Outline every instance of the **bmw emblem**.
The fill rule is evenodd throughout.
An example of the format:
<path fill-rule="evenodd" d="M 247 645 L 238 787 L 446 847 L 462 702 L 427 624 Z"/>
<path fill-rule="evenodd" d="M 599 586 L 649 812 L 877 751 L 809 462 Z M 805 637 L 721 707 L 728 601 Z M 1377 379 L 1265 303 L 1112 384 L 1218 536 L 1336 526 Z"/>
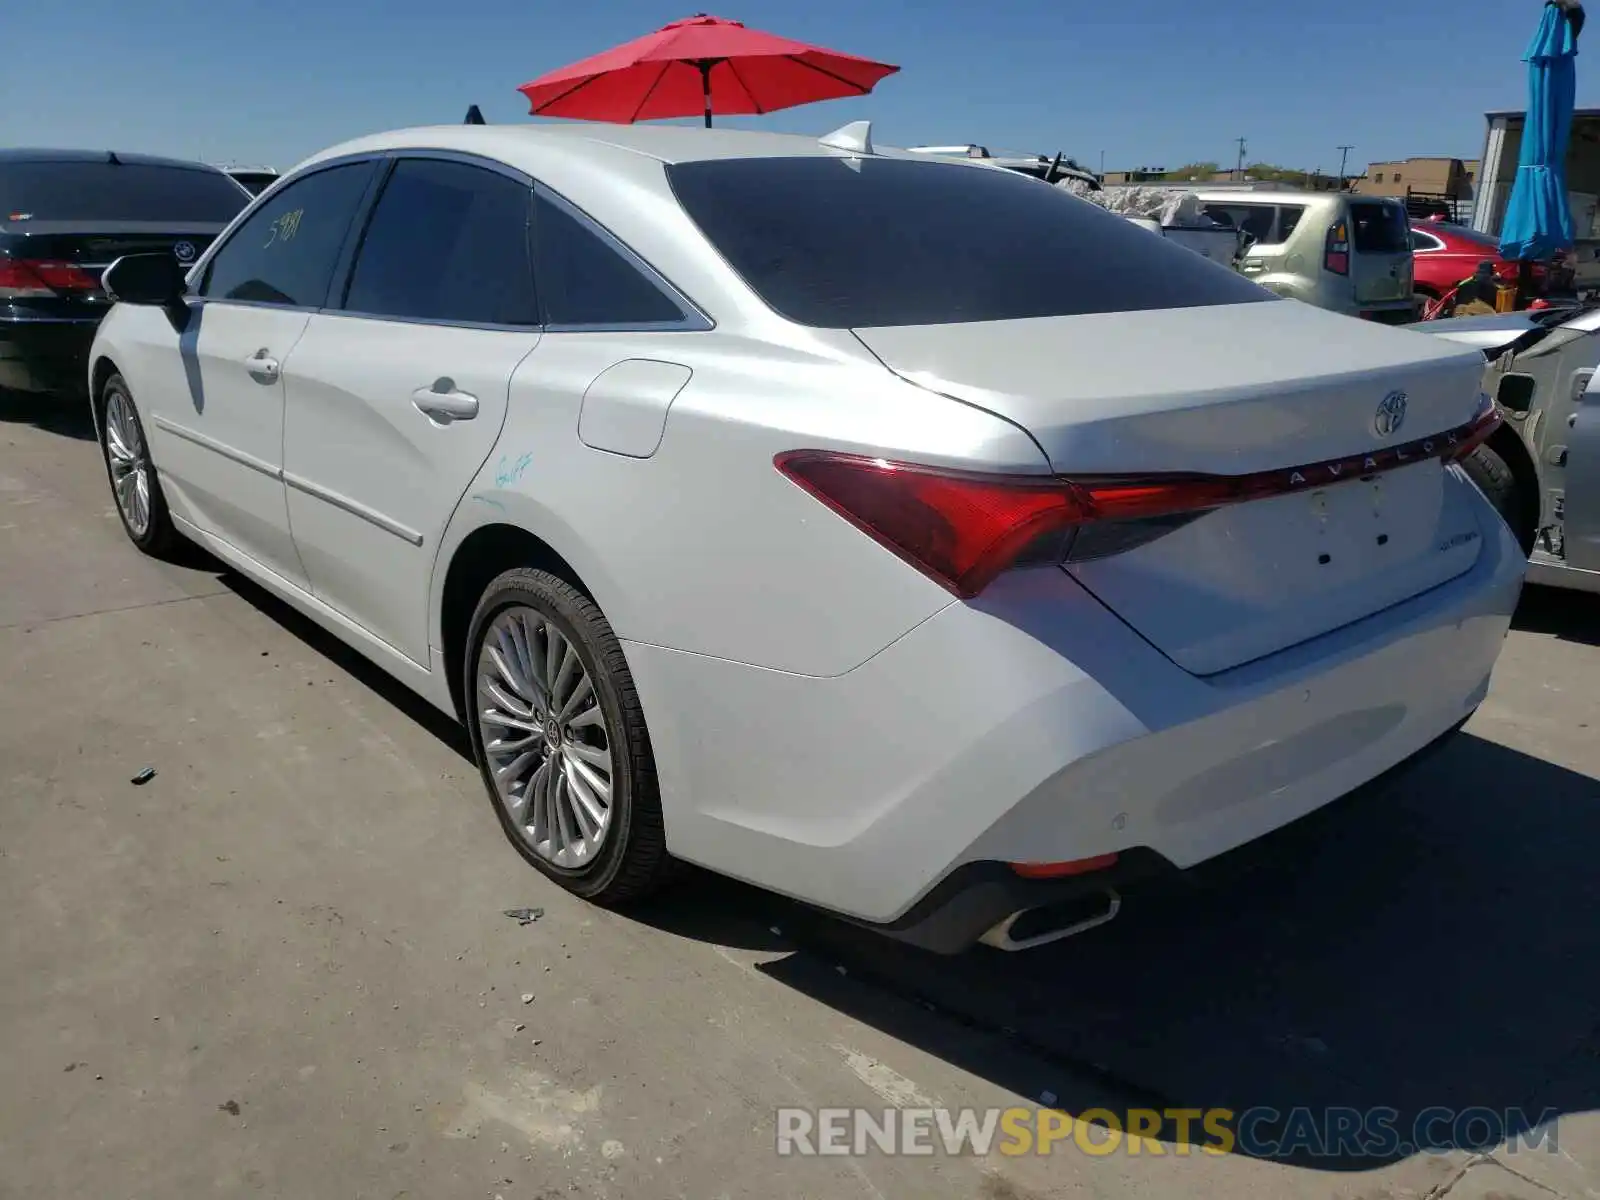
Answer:
<path fill-rule="evenodd" d="M 1392 391 L 1383 398 L 1376 410 L 1373 422 L 1373 428 L 1378 436 L 1384 438 L 1391 437 L 1399 431 L 1404 422 L 1407 409 L 1407 394 L 1402 391 Z"/>
<path fill-rule="evenodd" d="M 173 250 L 176 258 L 183 263 L 188 263 L 193 261 L 196 255 L 196 248 L 190 241 L 179 241 L 174 245 Z"/>

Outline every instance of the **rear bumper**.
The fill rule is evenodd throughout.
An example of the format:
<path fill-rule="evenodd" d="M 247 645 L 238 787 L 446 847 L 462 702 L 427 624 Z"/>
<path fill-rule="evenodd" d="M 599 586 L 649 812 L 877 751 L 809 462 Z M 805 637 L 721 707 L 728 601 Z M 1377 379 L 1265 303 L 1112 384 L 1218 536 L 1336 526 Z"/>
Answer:
<path fill-rule="evenodd" d="M 98 318 L 76 319 L 10 319 L 0 316 L 0 387 L 29 392 L 53 392 L 72 397 L 86 395 L 89 352 L 99 323 Z"/>
<path fill-rule="evenodd" d="M 1027 898 L 1107 885 L 1104 876 L 1036 886 L 1014 878 L 1001 863 L 1069 861 L 1117 851 L 1120 868 L 1146 873 L 1189 868 L 1272 831 L 1372 781 L 1461 724 L 1483 698 L 1520 590 L 1525 562 L 1504 526 L 1483 506 L 1484 553 L 1465 575 L 1384 612 L 1259 661 L 1203 680 L 1178 669 L 1061 571 L 1045 569 L 1003 576 L 978 602 L 951 605 L 854 670 L 834 678 L 802 677 L 630 642 L 625 647 L 651 728 L 671 851 L 682 858 L 940 949 L 958 949 L 993 912 Z"/>
<path fill-rule="evenodd" d="M 940 954 L 956 954 L 972 947 L 990 930 L 1015 913 L 1065 904 L 1109 891 L 1151 899 L 1195 885 L 1209 863 L 1184 869 L 1145 846 L 1120 855 L 1118 863 L 1108 869 L 1057 880 L 1021 878 L 1005 863 L 991 861 L 967 863 L 954 870 L 895 922 L 869 926 L 885 936 Z M 1444 748 L 1469 720 L 1471 713 L 1406 759 L 1346 795 L 1339 802 L 1352 801 L 1394 783 Z"/>

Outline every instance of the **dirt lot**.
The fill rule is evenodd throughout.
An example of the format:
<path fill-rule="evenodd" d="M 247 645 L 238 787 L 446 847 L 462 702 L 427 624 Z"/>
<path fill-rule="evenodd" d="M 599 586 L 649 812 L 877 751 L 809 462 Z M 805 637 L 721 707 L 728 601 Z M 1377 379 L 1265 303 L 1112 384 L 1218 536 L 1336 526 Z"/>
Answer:
<path fill-rule="evenodd" d="M 154 564 L 125 544 L 86 422 L 45 401 L 0 401 L 0 1197 L 497 1197 L 1028 1198 L 1049 1196 L 1536 1197 L 1600 1195 L 1600 600 L 1529 593 L 1486 705 L 1448 751 L 1394 787 L 1333 808 L 1213 870 L 1186 896 L 1134 903 L 1109 927 L 1029 956 L 922 957 L 733 884 L 699 877 L 648 914 L 602 914 L 549 887 L 505 846 L 457 731 L 337 643 L 216 563 Z M 1423 1149 L 1374 1158 L 1206 1156 L 1146 1152 L 948 1159 L 776 1157 L 778 1106 L 1031 1104 L 1049 1093 L 1060 1108 L 1392 1107 L 1403 1125 L 1430 1106 L 1560 1113 L 1556 1147 L 1513 1154 L 1446 1121 Z M 542 906 L 543 919 L 520 926 L 503 909 Z"/>

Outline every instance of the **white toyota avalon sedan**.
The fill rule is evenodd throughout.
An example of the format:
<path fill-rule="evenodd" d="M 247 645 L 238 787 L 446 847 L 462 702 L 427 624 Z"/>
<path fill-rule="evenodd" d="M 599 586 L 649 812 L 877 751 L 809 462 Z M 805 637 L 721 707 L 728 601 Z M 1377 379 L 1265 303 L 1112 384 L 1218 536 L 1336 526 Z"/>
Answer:
<path fill-rule="evenodd" d="M 1133 878 L 1192 867 L 1349 793 L 1455 732 L 1483 698 L 1523 579 L 1523 554 L 1456 460 L 1494 428 L 1476 351 L 1290 302 L 1067 193 L 995 167 L 876 149 L 859 126 L 821 140 L 735 131 L 583 125 L 412 129 L 342 144 L 304 163 L 260 195 L 184 276 L 163 256 L 128 256 L 106 273 L 116 303 L 94 343 L 93 407 L 114 497 L 133 543 L 153 554 L 186 537 L 284 598 L 467 726 L 493 804 L 515 848 L 555 882 L 602 905 L 640 898 L 685 861 L 752 882 L 932 949 L 1034 946 L 1109 919 Z"/>

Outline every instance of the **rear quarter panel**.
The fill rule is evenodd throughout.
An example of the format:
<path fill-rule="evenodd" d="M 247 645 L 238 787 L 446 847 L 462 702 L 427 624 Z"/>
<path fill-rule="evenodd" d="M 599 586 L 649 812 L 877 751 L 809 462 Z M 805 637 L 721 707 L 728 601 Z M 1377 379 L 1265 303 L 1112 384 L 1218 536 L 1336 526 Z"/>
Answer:
<path fill-rule="evenodd" d="M 715 333 L 548 334 L 513 379 L 509 415 L 499 445 L 467 494 L 442 543 L 433 589 L 430 627 L 439 646 L 444 576 L 453 552 L 473 530 L 495 522 L 517 525 L 543 539 L 577 570 L 621 638 L 788 672 L 825 676 L 847 672 L 953 600 L 950 594 L 883 548 L 778 473 L 772 458 L 782 451 L 817 447 L 975 469 L 1044 471 L 1048 463 L 1029 436 L 999 417 L 900 381 L 871 359 L 847 334 L 819 335 L 808 350 Z M 591 449 L 577 435 L 584 393 L 604 370 L 631 357 L 680 364 L 693 374 L 672 402 L 659 447 L 647 458 Z"/>

